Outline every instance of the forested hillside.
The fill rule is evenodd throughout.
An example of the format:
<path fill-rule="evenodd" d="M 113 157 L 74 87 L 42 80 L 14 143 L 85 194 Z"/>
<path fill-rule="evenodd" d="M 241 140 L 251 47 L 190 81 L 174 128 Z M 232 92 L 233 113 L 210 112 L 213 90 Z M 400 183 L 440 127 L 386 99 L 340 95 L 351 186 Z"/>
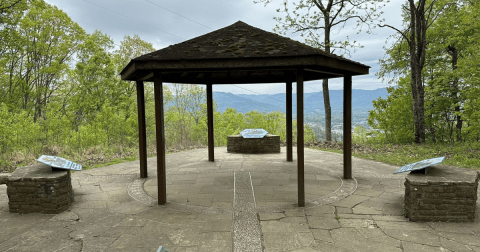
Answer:
<path fill-rule="evenodd" d="M 138 131 L 135 83 L 120 80 L 119 73 L 132 58 L 155 50 L 151 44 L 137 36 L 125 36 L 117 47 L 110 36 L 99 31 L 87 33 L 64 12 L 42 0 L 5 0 L 0 3 L 0 171 L 8 171 L 19 165 L 31 163 L 42 154 L 60 155 L 87 166 L 96 163 L 124 157 L 135 158 L 138 154 Z M 424 27 L 425 36 L 411 36 L 412 18 L 407 5 L 403 9 L 404 27 L 395 28 L 398 32 L 393 47 L 387 48 L 386 57 L 380 60 L 381 68 L 377 75 L 392 85 L 386 90 L 378 90 L 371 99 L 376 99 L 371 107 L 362 102 L 363 91 L 354 91 L 353 121 L 360 126 L 366 126 L 365 117 L 372 130 L 358 126 L 354 136 L 370 137 L 368 141 L 387 143 L 459 142 L 467 144 L 480 141 L 480 30 L 480 5 L 475 1 L 455 0 L 449 1 L 433 1 L 424 13 L 430 13 Z M 238 95 L 242 100 L 233 103 L 232 94 L 215 93 L 215 141 L 216 146 L 225 145 L 227 135 L 236 134 L 244 128 L 262 128 L 285 139 L 284 94 L 278 94 L 261 97 L 253 95 Z M 180 150 L 207 144 L 205 90 L 196 85 L 164 84 L 165 124 L 167 150 Z M 325 138 L 324 123 L 323 93 L 305 94 L 305 141 Z M 155 116 L 152 84 L 147 82 L 145 89 L 148 155 L 155 155 Z M 330 92 L 332 112 L 332 140 L 341 140 L 341 114 L 335 114 L 342 105 L 342 90 Z M 254 111 L 251 104 L 271 109 Z M 421 15 L 414 18 L 426 18 Z"/>
<path fill-rule="evenodd" d="M 119 73 L 132 58 L 155 50 L 152 45 L 136 36 L 125 36 L 118 49 L 114 49 L 114 42 L 108 35 L 98 31 L 88 34 L 62 11 L 40 0 L 26 1 L 1 1 L 0 52 L 0 170 L 10 170 L 19 165 L 33 162 L 42 154 L 62 155 L 85 165 L 118 157 L 136 157 L 138 150 L 138 126 L 135 83 L 120 80 Z M 165 103 L 174 104 L 165 111 L 165 129 L 167 150 L 181 150 L 192 146 L 207 145 L 207 135 L 205 89 L 192 85 L 164 85 Z M 226 145 L 226 135 L 236 134 L 245 128 L 263 128 L 272 134 L 285 135 L 285 114 L 277 112 L 267 114 L 254 111 L 242 114 L 230 108 L 222 113 L 214 111 L 216 146 Z M 155 155 L 155 128 L 153 86 L 148 83 L 145 88 L 147 140 L 150 155 Z M 313 142 L 314 136 L 311 129 L 307 126 L 305 139 Z"/>
<path fill-rule="evenodd" d="M 286 98 L 285 93 L 273 94 L 254 94 L 255 89 L 251 88 L 253 90 L 252 94 L 236 94 L 221 92 L 213 92 L 213 97 L 217 102 L 219 111 L 223 112 L 228 108 L 236 108 L 238 112 L 245 113 L 249 111 L 256 110 L 263 112 L 267 112 L 279 111 L 285 113 L 286 107 Z M 367 90 L 353 89 L 352 92 L 352 107 L 353 111 L 368 111 L 373 109 L 372 101 L 380 98 L 387 99 L 387 90 L 384 88 L 373 90 Z M 306 113 L 312 112 L 324 114 L 323 93 L 319 92 L 304 93 L 304 105 L 306 109 Z M 343 111 L 343 90 L 330 90 L 329 92 L 332 100 L 331 105 L 332 111 Z M 296 108 L 296 96 L 294 92 L 292 99 L 293 108 Z"/>
<path fill-rule="evenodd" d="M 368 122 L 371 127 L 378 130 L 378 136 L 387 142 L 406 143 L 414 141 L 419 142 L 467 142 L 480 140 L 480 62 L 480 5 L 478 1 L 459 0 L 455 1 L 439 1 L 424 11 L 431 14 L 429 19 L 425 21 L 425 36 L 420 38 L 410 34 L 412 22 L 407 10 L 415 7 L 404 7 L 404 28 L 396 37 L 396 43 L 386 51 L 387 57 L 381 60 L 381 71 L 376 74 L 381 78 L 393 84 L 388 90 L 389 98 L 374 100 L 374 109 L 370 113 Z M 420 47 L 414 47 L 415 43 L 423 41 Z M 425 139 L 421 139 L 422 133 Z"/>

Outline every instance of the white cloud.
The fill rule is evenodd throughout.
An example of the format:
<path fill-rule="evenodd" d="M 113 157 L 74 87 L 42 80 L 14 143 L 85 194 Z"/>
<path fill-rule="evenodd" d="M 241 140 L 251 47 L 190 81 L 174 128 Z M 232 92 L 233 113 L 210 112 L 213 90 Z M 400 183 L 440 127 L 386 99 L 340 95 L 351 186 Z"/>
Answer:
<path fill-rule="evenodd" d="M 275 11 L 283 2 L 279 0 L 274 1 L 265 7 L 261 4 L 254 4 L 252 0 L 225 1 L 209 0 L 201 1 L 189 0 L 169 1 L 147 0 L 130 1 L 126 0 L 81 0 L 77 1 L 57 0 L 45 0 L 50 4 L 55 5 L 64 11 L 76 22 L 89 33 L 99 30 L 113 38 L 116 44 L 120 43 L 124 36 L 137 34 L 143 39 L 153 44 L 156 49 L 160 49 L 172 44 L 178 43 L 230 25 L 240 20 L 271 33 L 277 22 L 272 17 L 284 15 Z M 351 40 L 356 40 L 365 47 L 352 52 L 350 59 L 371 66 L 370 75 L 354 77 L 352 85 L 357 89 L 374 89 L 387 86 L 373 75 L 379 70 L 378 60 L 383 58 L 385 41 L 394 31 L 388 28 L 376 28 L 372 34 L 361 33 L 356 35 L 355 22 L 350 22 L 337 34 L 336 29 L 332 33 L 332 39 L 345 41 L 347 34 Z M 403 0 L 393 0 L 383 9 L 385 22 L 398 28 L 401 24 L 400 5 Z M 284 84 L 264 84 L 260 85 L 240 85 L 257 93 L 268 94 L 284 92 Z M 219 85 L 214 87 L 216 91 L 238 93 L 253 93 L 230 85 Z M 305 93 L 322 90 L 320 81 L 306 83 Z M 339 78 L 330 80 L 330 89 L 343 89 L 343 80 Z M 289 37 L 304 43 L 304 38 L 300 37 L 298 33 L 288 33 Z"/>

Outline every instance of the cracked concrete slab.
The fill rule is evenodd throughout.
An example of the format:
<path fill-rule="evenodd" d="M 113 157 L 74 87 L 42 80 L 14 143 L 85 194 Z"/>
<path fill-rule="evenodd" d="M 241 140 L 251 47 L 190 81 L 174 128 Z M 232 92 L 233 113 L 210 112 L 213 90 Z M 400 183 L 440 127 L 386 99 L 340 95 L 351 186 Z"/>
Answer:
<path fill-rule="evenodd" d="M 344 199 L 339 201 L 332 204 L 334 206 L 341 207 L 345 207 L 352 208 L 358 204 L 362 202 L 371 198 L 371 197 L 359 195 L 357 195 L 354 194 Z"/>
<path fill-rule="evenodd" d="M 384 231 L 386 235 L 398 240 L 416 243 L 419 244 L 423 244 L 433 246 L 439 246 L 441 245 L 440 240 L 440 236 L 430 232 L 422 230 L 407 230 L 389 229 L 385 229 Z"/>
<path fill-rule="evenodd" d="M 396 251 L 400 252 L 402 250 L 396 247 L 378 243 L 370 241 L 365 238 L 354 228 L 339 228 L 330 231 L 333 239 L 336 245 L 342 248 L 354 251 Z"/>
<path fill-rule="evenodd" d="M 20 215 L 8 212 L 8 198 L 5 185 L 0 185 L 0 252 L 7 251 L 155 251 L 160 245 L 174 252 L 199 251 L 231 251 L 235 250 L 232 236 L 233 224 L 234 172 L 250 172 L 252 177 L 249 185 L 253 186 L 256 206 L 251 209 L 260 229 L 260 237 L 264 251 L 294 251 L 298 252 L 337 251 L 480 251 L 480 221 L 477 216 L 474 223 L 434 223 L 411 222 L 403 216 L 403 189 L 404 176 L 391 174 L 399 168 L 356 158 L 352 159 L 355 182 L 350 191 L 340 188 L 342 155 L 315 150 L 305 149 L 305 159 L 307 207 L 297 208 L 296 162 L 285 162 L 285 147 L 280 154 L 253 155 L 238 155 L 225 152 L 227 147 L 215 147 L 216 162 L 209 162 L 206 149 L 191 150 L 167 155 L 167 205 L 161 206 L 156 205 L 156 158 L 148 158 L 148 178 L 141 180 L 138 176 L 139 162 L 135 161 L 72 173 L 75 200 L 69 210 L 57 215 L 37 214 Z M 343 179 L 344 184 L 351 183 Z"/>
<path fill-rule="evenodd" d="M 449 251 L 442 247 L 438 246 L 432 246 L 420 244 L 418 244 L 410 242 L 402 242 L 402 247 L 404 251 L 416 251 L 435 252 L 442 252 Z"/>
<path fill-rule="evenodd" d="M 330 215 L 312 216 L 307 216 L 308 224 L 311 229 L 332 229 L 339 228 L 340 226 L 339 222 L 334 214 L 328 214 Z"/>

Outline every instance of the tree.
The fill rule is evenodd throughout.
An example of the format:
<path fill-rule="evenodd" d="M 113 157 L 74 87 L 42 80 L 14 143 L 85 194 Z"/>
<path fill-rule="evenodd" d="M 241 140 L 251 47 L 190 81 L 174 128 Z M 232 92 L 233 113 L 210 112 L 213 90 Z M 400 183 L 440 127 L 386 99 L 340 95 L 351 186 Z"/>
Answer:
<path fill-rule="evenodd" d="M 425 138 L 434 141 L 440 140 L 461 141 L 464 122 L 467 118 L 464 112 L 464 107 L 469 92 L 475 89 L 474 81 L 470 78 L 479 66 L 475 62 L 475 54 L 479 52 L 474 48 L 478 48 L 479 44 L 478 33 L 479 25 L 477 24 L 480 17 L 478 6 L 471 5 L 468 1 L 458 0 L 453 5 L 444 2 L 433 6 L 435 19 L 426 32 L 425 44 L 429 46 L 425 48 L 424 65 L 421 71 L 421 87 L 424 92 L 424 116 Z M 390 80 L 390 84 L 396 82 L 399 77 L 411 76 L 412 70 L 411 45 L 402 35 L 398 34 L 398 40 L 391 48 L 387 49 L 388 58 L 380 61 L 382 69 L 376 74 L 384 79 L 390 73 L 395 77 Z M 404 12 L 405 24 L 408 24 L 409 12 Z M 406 34 L 410 27 L 405 27 Z M 415 107 L 413 99 L 411 104 Z"/>
<path fill-rule="evenodd" d="M 125 95 L 125 97 L 129 100 L 124 102 L 124 110 L 131 111 L 131 105 L 134 105 L 136 100 L 136 86 L 134 82 L 120 80 L 119 74 L 123 69 L 130 61 L 130 60 L 142 55 L 148 53 L 155 51 L 152 44 L 141 39 L 137 34 L 132 37 L 126 34 L 121 42 L 119 49 L 114 52 L 114 56 L 117 66 L 117 74 L 116 75 L 119 81 L 117 84 L 117 88 L 118 92 Z M 147 92 L 153 92 L 153 85 L 149 85 L 147 84 L 145 88 Z M 125 117 L 129 117 L 130 115 L 128 112 Z"/>
<path fill-rule="evenodd" d="M 442 96 L 450 100 L 449 115 L 448 121 L 449 127 L 449 139 L 456 138 L 457 141 L 463 141 L 462 132 L 464 128 L 464 105 L 467 99 L 467 93 L 477 88 L 469 78 L 471 69 L 479 71 L 479 65 L 474 63 L 475 59 L 475 53 L 480 45 L 478 31 L 480 27 L 478 23 L 480 19 L 479 5 L 465 0 L 457 0 L 455 4 L 445 9 L 444 14 L 438 18 L 427 35 L 430 39 L 430 48 L 428 52 L 436 59 L 426 63 L 428 68 L 429 66 L 433 70 L 429 79 L 436 93 L 433 97 Z M 464 63 L 471 61 L 468 65 Z M 449 32 L 445 33 L 448 28 Z"/>
<path fill-rule="evenodd" d="M 368 125 L 378 131 L 378 137 L 381 139 L 385 139 L 386 142 L 395 143 L 404 143 L 411 142 L 414 138 L 414 132 L 412 112 L 412 98 L 410 94 L 411 93 L 409 85 L 409 78 L 400 78 L 397 87 L 388 87 L 387 91 L 390 95 L 385 99 L 380 98 L 372 102 L 374 109 L 369 112 L 368 121 L 367 119 Z"/>
<path fill-rule="evenodd" d="M 2 24 L 2 25 L 10 20 L 12 14 L 20 9 L 24 10 L 26 2 L 28 2 L 25 0 L 4 0 L 0 1 L 0 24 Z"/>
<path fill-rule="evenodd" d="M 69 63 L 82 39 L 84 32 L 79 25 L 74 22 L 62 11 L 53 6 L 47 4 L 41 0 L 31 1 L 28 11 L 19 22 L 16 28 L 16 32 L 11 34 L 16 37 L 9 46 L 2 62 L 0 69 L 4 69 L 9 78 L 2 88 L 4 99 L 16 109 L 25 109 L 29 115 L 33 114 L 34 121 L 41 117 L 43 110 L 56 90 L 65 83 L 64 77 L 69 67 Z"/>
<path fill-rule="evenodd" d="M 411 84 L 414 122 L 415 126 L 415 142 L 420 143 L 425 142 L 425 110 L 424 101 L 425 93 L 422 72 L 424 67 L 427 48 L 427 38 L 426 40 L 427 29 L 431 26 L 447 4 L 439 0 L 429 0 L 429 4 L 426 0 L 420 0 L 415 4 L 414 0 L 408 0 L 408 4 L 402 5 L 403 13 L 409 23 L 406 29 L 400 30 L 388 24 L 383 25 L 379 24 L 380 27 L 388 27 L 393 29 L 401 35 L 400 39 L 405 40 L 409 47 L 410 66 L 411 78 Z"/>
<path fill-rule="evenodd" d="M 185 147 L 191 143 L 191 133 L 194 125 L 199 123 L 200 117 L 205 116 L 200 106 L 202 102 L 206 103 L 206 90 L 195 85 L 191 84 L 173 84 L 172 87 L 173 99 L 173 103 L 169 110 L 175 113 L 175 123 L 174 131 L 179 132 L 180 140 L 180 144 Z"/>
<path fill-rule="evenodd" d="M 26 0 L 4 0 L 0 2 L 0 37 L 2 38 L 0 41 L 0 63 L 2 62 L 3 56 L 8 50 L 15 41 L 17 37 L 16 29 L 19 21 L 26 9 L 27 9 Z"/>
<path fill-rule="evenodd" d="M 115 73 L 115 66 L 112 53 L 110 52 L 113 48 L 113 41 L 108 35 L 104 34 L 99 31 L 95 32 L 86 36 L 83 43 L 79 47 L 77 55 L 78 61 L 74 70 L 70 71 L 69 78 L 69 88 L 61 95 L 66 98 L 64 106 L 68 106 L 72 112 L 73 120 L 77 130 L 79 125 L 94 120 L 97 114 L 102 110 L 103 104 L 107 101 L 112 106 L 117 107 L 122 99 L 123 94 L 116 88 L 117 80 Z"/>
<path fill-rule="evenodd" d="M 305 42 L 313 47 L 322 49 L 328 53 L 332 53 L 337 49 L 343 49 L 344 53 L 350 54 L 349 48 L 362 47 L 354 41 L 351 44 L 348 39 L 344 41 L 336 41 L 331 39 L 331 30 L 338 27 L 338 31 L 344 28 L 349 20 L 357 20 L 357 27 L 366 25 L 368 34 L 375 26 L 373 22 L 378 19 L 382 13 L 377 11 L 386 4 L 380 5 L 385 0 L 300 0 L 298 4 L 294 3 L 294 11 L 289 10 L 288 0 L 283 0 L 283 8 L 276 11 L 285 13 L 286 17 L 273 17 L 278 23 L 273 31 L 283 34 L 292 29 L 296 32 L 300 32 L 302 37 L 306 36 Z M 331 142 L 331 110 L 328 83 L 328 79 L 324 79 L 322 83 L 325 112 L 325 124 L 326 140 Z M 254 3 L 263 3 L 266 5 L 274 0 L 259 0 Z M 324 30 L 324 38 L 321 42 L 320 35 L 316 33 L 319 30 Z M 332 47 L 335 50 L 331 51 Z"/>

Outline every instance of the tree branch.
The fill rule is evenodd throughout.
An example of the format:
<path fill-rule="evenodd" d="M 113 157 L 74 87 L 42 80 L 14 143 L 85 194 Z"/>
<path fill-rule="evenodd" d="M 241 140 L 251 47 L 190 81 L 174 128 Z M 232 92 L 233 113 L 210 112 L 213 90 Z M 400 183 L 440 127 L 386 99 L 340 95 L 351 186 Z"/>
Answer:
<path fill-rule="evenodd" d="M 317 0 L 313 0 L 313 2 L 320 10 L 324 15 L 326 15 L 326 11 L 324 6 L 323 5 L 321 1 L 320 2 Z"/>
<path fill-rule="evenodd" d="M 432 12 L 432 11 L 431 9 L 427 17 L 426 21 L 427 25 L 427 29 L 431 26 L 442 12 L 445 7 L 448 6 L 454 5 L 456 3 L 448 3 L 444 5 L 436 14 L 433 18 L 429 24 L 430 15 Z"/>
<path fill-rule="evenodd" d="M 388 27 L 396 31 L 402 35 L 402 37 L 406 39 L 409 44 L 410 44 L 410 40 L 409 39 L 404 32 L 403 32 L 392 26 L 385 24 L 386 25 L 378 24 L 380 28 L 381 27 Z"/>
<path fill-rule="evenodd" d="M 358 18 L 363 22 L 365 22 L 364 18 L 363 20 L 361 16 L 349 16 L 348 18 L 341 20 L 340 20 L 337 22 L 331 25 L 332 27 L 338 24 L 346 21 L 352 18 Z"/>
<path fill-rule="evenodd" d="M 336 12 L 334 16 L 331 20 L 331 22 L 333 22 L 341 12 L 344 7 L 344 1 L 339 2 L 341 3 L 341 5 L 337 12 Z"/>
<path fill-rule="evenodd" d="M 7 10 L 14 7 L 16 5 L 22 1 L 24 0 L 16 0 L 16 1 L 12 3 L 9 5 L 3 6 L 3 1 L 1 2 L 0 7 L 0 14 L 5 12 Z"/>
<path fill-rule="evenodd" d="M 321 26 L 319 27 L 309 27 L 298 29 L 294 32 L 296 32 L 308 30 L 313 29 L 317 30 L 315 29 L 323 29 L 326 27 Z"/>

